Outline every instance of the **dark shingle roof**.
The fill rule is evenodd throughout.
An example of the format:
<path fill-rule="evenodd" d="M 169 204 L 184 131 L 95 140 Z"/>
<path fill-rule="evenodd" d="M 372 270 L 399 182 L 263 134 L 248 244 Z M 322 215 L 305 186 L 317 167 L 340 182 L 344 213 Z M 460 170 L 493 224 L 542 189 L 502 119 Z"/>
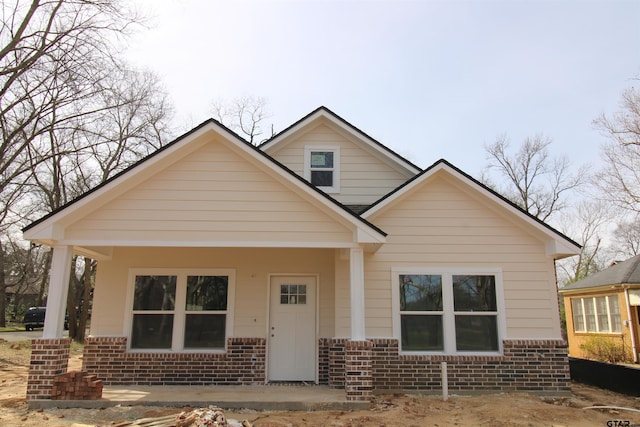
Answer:
<path fill-rule="evenodd" d="M 640 284 L 640 254 L 625 261 L 616 264 L 606 269 L 591 275 L 570 285 L 560 288 L 560 291 L 591 288 L 609 285 L 630 284 Z"/>

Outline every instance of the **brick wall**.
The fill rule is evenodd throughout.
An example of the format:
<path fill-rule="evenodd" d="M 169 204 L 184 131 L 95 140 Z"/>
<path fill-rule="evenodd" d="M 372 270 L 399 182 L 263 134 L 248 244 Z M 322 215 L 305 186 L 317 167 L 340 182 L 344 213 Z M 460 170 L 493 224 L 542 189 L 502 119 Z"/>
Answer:
<path fill-rule="evenodd" d="M 126 337 L 90 337 L 85 340 L 83 360 L 83 371 L 94 373 L 107 385 L 121 384 L 158 385 L 246 385 L 263 384 L 265 380 L 265 359 L 266 340 L 261 338 L 228 338 L 227 343 L 227 352 L 223 354 L 199 353 L 131 353 L 126 351 L 127 341 Z"/>
<path fill-rule="evenodd" d="M 27 400 L 44 399 L 50 399 L 54 380 L 57 376 L 66 372 L 68 367 L 69 354 L 70 348 L 70 339 L 64 338 L 57 339 L 36 339 L 32 340 L 32 347 L 26 394 Z"/>
<path fill-rule="evenodd" d="M 449 386 L 449 390 L 455 392 L 492 391 L 525 391 L 547 393 L 561 393 L 569 391 L 569 372 L 566 342 L 558 340 L 508 340 L 503 342 L 504 350 L 503 355 L 491 356 L 466 356 L 462 355 L 446 356 L 404 355 L 398 354 L 398 341 L 391 339 L 373 339 L 373 367 L 374 389 L 379 390 L 441 390 L 441 362 L 447 362 Z"/>
<path fill-rule="evenodd" d="M 372 355 L 373 343 L 370 341 L 347 341 L 345 344 L 345 362 L 344 366 L 345 372 L 345 390 L 347 400 L 368 401 L 373 397 L 373 368 L 372 364 L 373 360 Z"/>

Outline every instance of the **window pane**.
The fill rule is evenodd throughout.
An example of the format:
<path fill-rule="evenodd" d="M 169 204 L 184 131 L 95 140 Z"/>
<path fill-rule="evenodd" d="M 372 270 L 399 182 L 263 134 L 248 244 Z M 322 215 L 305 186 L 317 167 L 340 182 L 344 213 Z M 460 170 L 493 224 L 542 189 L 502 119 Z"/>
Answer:
<path fill-rule="evenodd" d="M 173 314 L 135 314 L 133 317 L 133 322 L 131 338 L 131 348 L 136 349 L 170 349 L 171 345 L 173 328 Z"/>
<path fill-rule="evenodd" d="M 215 310 L 227 310 L 228 276 L 188 276 L 187 281 L 187 288 L 186 309 L 192 311 Z"/>
<path fill-rule="evenodd" d="M 619 305 L 618 299 L 617 295 L 611 295 L 608 297 L 609 309 L 612 323 L 611 327 L 613 332 L 622 332 L 622 326 Z"/>
<path fill-rule="evenodd" d="M 463 316 L 455 316 L 456 342 L 457 351 L 498 351 L 498 344 L 497 321 L 496 316 L 472 316 L 465 315 Z"/>
<path fill-rule="evenodd" d="M 175 302 L 176 276 L 136 276 L 135 281 L 133 310 L 174 310 Z"/>
<path fill-rule="evenodd" d="M 454 311 L 497 311 L 495 288 L 495 276 L 465 275 L 453 275 L 453 282 L 454 304 Z"/>
<path fill-rule="evenodd" d="M 333 168 L 333 158 L 334 152 L 319 152 L 311 151 L 311 168 Z"/>
<path fill-rule="evenodd" d="M 222 314 L 189 314 L 186 316 L 184 346 L 186 348 L 224 348 L 225 342 L 226 315 Z"/>
<path fill-rule="evenodd" d="M 597 332 L 595 316 L 594 303 L 592 298 L 584 298 L 584 310 L 586 319 L 586 323 L 587 331 L 592 332 Z"/>
<path fill-rule="evenodd" d="M 402 350 L 407 351 L 441 351 L 444 349 L 443 330 L 443 321 L 441 315 L 401 315 L 401 332 L 402 338 L 401 340 Z"/>
<path fill-rule="evenodd" d="M 606 297 L 596 297 L 596 310 L 598 318 L 598 324 L 600 332 L 609 332 L 608 309 L 607 304 Z"/>
<path fill-rule="evenodd" d="M 311 184 L 318 186 L 325 186 L 329 187 L 333 186 L 333 171 L 311 171 Z"/>
<path fill-rule="evenodd" d="M 438 275 L 399 275 L 400 285 L 400 311 L 443 311 L 442 292 L 442 278 Z"/>
<path fill-rule="evenodd" d="M 585 327 L 583 315 L 582 304 L 582 299 L 575 298 L 577 299 L 571 299 L 571 303 L 573 318 L 574 331 L 585 331 Z"/>

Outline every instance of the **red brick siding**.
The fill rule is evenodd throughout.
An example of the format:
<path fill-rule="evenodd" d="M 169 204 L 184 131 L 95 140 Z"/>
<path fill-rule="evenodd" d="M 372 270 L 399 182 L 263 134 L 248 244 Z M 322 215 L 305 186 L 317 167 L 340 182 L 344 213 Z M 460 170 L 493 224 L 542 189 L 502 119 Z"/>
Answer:
<path fill-rule="evenodd" d="M 83 371 L 96 373 L 105 385 L 123 384 L 156 385 L 244 385 L 263 384 L 265 380 L 265 360 L 266 340 L 261 338 L 228 338 L 227 353 L 214 354 L 208 353 L 136 353 L 126 351 L 127 339 L 123 337 L 91 337 L 86 339 L 83 358 Z"/>
<path fill-rule="evenodd" d="M 69 354 L 70 348 L 70 339 L 62 338 L 57 339 L 36 339 L 32 340 L 32 348 L 27 387 L 27 400 L 44 399 L 50 399 L 54 380 L 57 376 L 66 372 L 68 367 Z"/>
<path fill-rule="evenodd" d="M 373 377 L 372 356 L 373 343 L 370 341 L 346 341 L 345 346 L 345 388 L 347 400 L 370 400 L 373 396 Z"/>

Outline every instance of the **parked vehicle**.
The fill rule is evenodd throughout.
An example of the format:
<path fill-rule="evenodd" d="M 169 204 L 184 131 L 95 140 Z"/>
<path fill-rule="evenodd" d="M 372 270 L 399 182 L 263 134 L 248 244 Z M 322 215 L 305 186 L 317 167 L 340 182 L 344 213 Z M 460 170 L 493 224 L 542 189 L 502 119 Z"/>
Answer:
<path fill-rule="evenodd" d="M 36 328 L 40 328 L 44 327 L 45 316 L 46 312 L 46 307 L 30 307 L 24 315 L 23 322 L 26 331 L 30 331 Z M 64 330 L 68 329 L 68 320 L 67 315 L 65 315 Z"/>
<path fill-rule="evenodd" d="M 30 307 L 24 315 L 23 322 L 26 331 L 30 331 L 36 328 L 40 328 L 44 326 L 46 307 Z"/>

